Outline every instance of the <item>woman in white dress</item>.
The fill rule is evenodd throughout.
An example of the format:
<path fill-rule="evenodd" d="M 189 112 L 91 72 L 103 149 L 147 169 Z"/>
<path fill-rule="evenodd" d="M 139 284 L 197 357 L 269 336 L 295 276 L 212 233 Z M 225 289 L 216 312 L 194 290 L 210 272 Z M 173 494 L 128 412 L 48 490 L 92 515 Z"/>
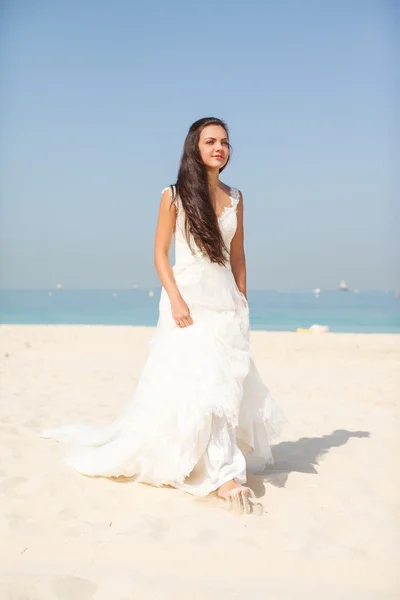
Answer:
<path fill-rule="evenodd" d="M 246 511 L 252 491 L 246 486 L 246 470 L 262 470 L 273 461 L 270 448 L 271 439 L 278 433 L 284 417 L 260 377 L 251 356 L 249 340 L 249 311 L 246 295 L 246 268 L 244 248 L 243 199 L 241 192 L 221 182 L 219 176 L 229 161 L 230 151 L 228 128 L 224 122 L 215 118 L 204 118 L 192 124 L 186 138 L 176 184 L 162 191 L 155 241 L 155 265 L 162 285 L 157 328 L 150 344 L 150 351 L 135 392 L 122 414 L 110 425 L 101 429 L 83 425 L 65 426 L 44 431 L 42 437 L 52 438 L 69 445 L 66 462 L 85 475 L 110 477 L 126 476 L 157 486 L 169 485 L 200 496 L 216 491 L 219 497 L 241 503 Z M 168 256 L 173 234 L 175 238 L 175 265 L 171 267 Z"/>

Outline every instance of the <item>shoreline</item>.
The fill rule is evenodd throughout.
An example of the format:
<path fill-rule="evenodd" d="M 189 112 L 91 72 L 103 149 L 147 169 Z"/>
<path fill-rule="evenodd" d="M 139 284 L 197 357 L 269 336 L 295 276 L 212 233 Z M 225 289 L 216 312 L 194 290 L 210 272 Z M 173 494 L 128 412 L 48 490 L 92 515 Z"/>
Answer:
<path fill-rule="evenodd" d="M 72 324 L 66 323 L 0 323 L 0 333 L 3 328 L 52 328 L 84 328 L 88 329 L 93 328 L 104 328 L 108 329 L 112 328 L 121 329 L 155 330 L 157 325 L 139 325 L 117 324 L 102 324 L 74 323 Z M 349 336 L 357 335 L 358 336 L 400 336 L 400 332 L 376 332 L 330 331 L 323 333 L 301 332 L 290 330 L 253 329 L 250 326 L 250 334 L 292 334 L 297 336 L 314 337 Z"/>

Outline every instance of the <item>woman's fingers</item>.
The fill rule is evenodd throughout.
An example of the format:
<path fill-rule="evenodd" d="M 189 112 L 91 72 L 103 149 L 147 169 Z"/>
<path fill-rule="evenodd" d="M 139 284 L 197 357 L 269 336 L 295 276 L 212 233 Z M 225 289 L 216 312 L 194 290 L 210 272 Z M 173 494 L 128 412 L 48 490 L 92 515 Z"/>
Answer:
<path fill-rule="evenodd" d="M 184 328 L 193 324 L 193 321 L 190 315 L 187 317 L 179 317 L 175 318 L 175 321 L 178 326 L 182 328 Z"/>

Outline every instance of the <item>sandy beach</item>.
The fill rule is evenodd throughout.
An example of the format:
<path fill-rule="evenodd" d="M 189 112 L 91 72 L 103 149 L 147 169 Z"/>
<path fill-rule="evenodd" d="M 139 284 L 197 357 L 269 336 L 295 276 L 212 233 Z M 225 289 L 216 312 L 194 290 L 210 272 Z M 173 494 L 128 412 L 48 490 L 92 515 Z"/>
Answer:
<path fill-rule="evenodd" d="M 147 354 L 147 343 L 153 332 L 152 328 L 85 326 L 4 326 L 0 326 L 1 427 L 0 504 L 0 596 L 2 600 L 181 600 L 247 599 L 258 600 L 394 600 L 400 597 L 399 559 L 400 475 L 395 458 L 400 455 L 400 335 L 340 334 L 317 335 L 289 333 L 251 332 L 254 359 L 263 378 L 285 412 L 288 422 L 273 449 L 276 462 L 263 476 L 248 476 L 263 509 L 263 515 L 234 516 L 216 498 L 196 499 L 180 491 L 135 483 L 85 477 L 62 464 L 63 446 L 38 436 L 43 428 L 78 422 L 101 425 L 111 422 L 132 395 Z"/>

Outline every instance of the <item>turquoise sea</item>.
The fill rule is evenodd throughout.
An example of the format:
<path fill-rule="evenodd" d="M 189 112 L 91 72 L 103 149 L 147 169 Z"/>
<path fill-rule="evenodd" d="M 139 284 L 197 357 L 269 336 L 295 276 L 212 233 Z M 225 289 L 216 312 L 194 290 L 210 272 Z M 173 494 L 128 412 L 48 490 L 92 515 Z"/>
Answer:
<path fill-rule="evenodd" d="M 358 292 L 322 291 L 317 299 L 312 292 L 286 292 L 253 290 L 248 292 L 251 329 L 256 330 L 285 331 L 295 331 L 297 327 L 307 328 L 314 324 L 326 325 L 334 332 L 400 333 L 400 297 L 394 292 Z M 154 295 L 150 297 L 148 289 L 122 290 L 77 290 L 63 289 L 49 292 L 49 290 L 0 290 L 0 323 L 5 324 L 86 324 L 152 326 L 157 324 L 160 289 L 154 289 Z"/>

